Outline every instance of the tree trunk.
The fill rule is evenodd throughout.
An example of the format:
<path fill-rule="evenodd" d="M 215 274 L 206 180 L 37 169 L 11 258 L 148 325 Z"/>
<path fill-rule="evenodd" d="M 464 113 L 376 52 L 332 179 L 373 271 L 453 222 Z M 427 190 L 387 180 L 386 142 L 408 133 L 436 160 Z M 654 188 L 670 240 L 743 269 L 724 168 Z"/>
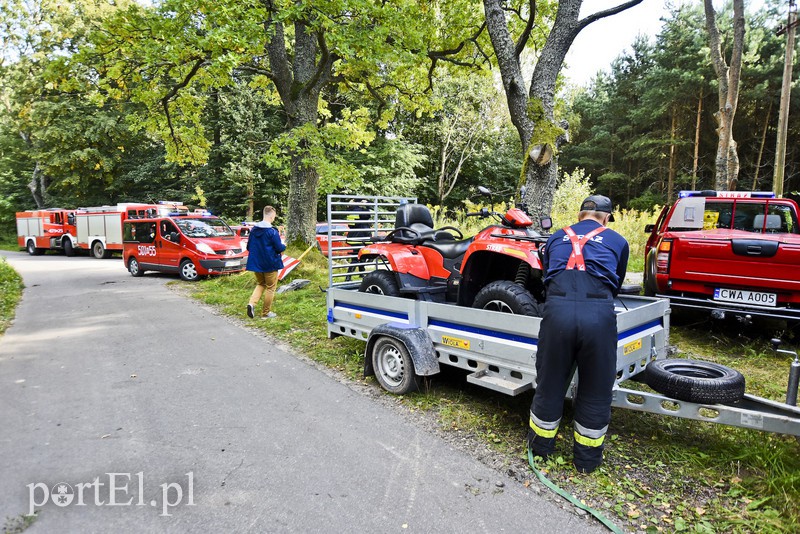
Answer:
<path fill-rule="evenodd" d="M 538 229 L 540 217 L 549 216 L 557 181 L 557 148 L 568 140 L 566 123 L 555 125 L 554 120 L 554 109 L 556 81 L 567 52 L 578 33 L 591 23 L 639 4 L 643 0 L 630 0 L 610 9 L 595 13 L 582 19 L 578 18 L 583 0 L 559 0 L 555 21 L 534 69 L 530 89 L 526 94 L 517 48 L 512 39 L 503 8 L 505 4 L 502 0 L 484 0 L 485 17 L 488 31 L 500 71 L 511 119 L 518 132 L 523 150 L 521 182 L 526 184 L 527 190 L 523 203 Z M 553 148 L 554 156 L 548 163 L 538 164 L 531 156 L 535 147 L 548 144 Z"/>
<path fill-rule="evenodd" d="M 45 192 L 47 187 L 45 174 L 41 169 L 39 163 L 37 162 L 34 167 L 29 184 L 28 185 L 37 208 L 38 209 L 45 209 Z"/>
<path fill-rule="evenodd" d="M 671 204 L 674 200 L 674 187 L 677 170 L 676 155 L 676 134 L 678 119 L 677 106 L 673 106 L 672 110 L 670 142 L 669 157 L 669 167 L 667 193 L 667 202 Z"/>
<path fill-rule="evenodd" d="M 712 61 L 718 81 L 719 110 L 715 114 L 718 126 L 718 145 L 715 162 L 715 186 L 718 190 L 735 188 L 738 181 L 739 162 L 733 135 L 733 124 L 738 101 L 739 85 L 741 74 L 745 27 L 743 0 L 733 0 L 733 30 L 734 36 L 730 67 L 726 63 L 722 53 L 719 31 L 716 22 L 716 16 L 711 0 L 703 0 Z"/>
<path fill-rule="evenodd" d="M 762 130 L 762 136 L 758 153 L 755 169 L 752 187 L 751 191 L 756 191 L 762 158 L 765 145 L 767 130 L 768 132 L 769 121 L 771 113 L 772 104 L 773 104 L 771 99 L 765 116 L 764 127 Z"/>
<path fill-rule="evenodd" d="M 309 142 L 303 130 L 317 128 L 319 98 L 322 88 L 330 81 L 336 56 L 328 51 L 322 34 L 313 31 L 301 21 L 294 23 L 294 52 L 292 56 L 287 52 L 283 23 L 271 21 L 267 25 L 273 32 L 266 46 L 271 68 L 271 79 L 275 85 L 289 120 L 290 130 L 298 141 L 297 148 L 292 152 L 288 202 L 286 218 L 287 238 L 289 242 L 300 240 L 307 244 L 314 243 L 314 229 L 316 220 L 318 184 L 319 178 L 315 168 L 310 163 L 308 155 Z"/>
<path fill-rule="evenodd" d="M 691 190 L 697 190 L 697 174 L 699 163 L 699 149 L 700 141 L 701 123 L 702 113 L 703 95 L 701 90 L 698 99 L 698 104 L 696 116 L 695 135 L 693 161 Z"/>

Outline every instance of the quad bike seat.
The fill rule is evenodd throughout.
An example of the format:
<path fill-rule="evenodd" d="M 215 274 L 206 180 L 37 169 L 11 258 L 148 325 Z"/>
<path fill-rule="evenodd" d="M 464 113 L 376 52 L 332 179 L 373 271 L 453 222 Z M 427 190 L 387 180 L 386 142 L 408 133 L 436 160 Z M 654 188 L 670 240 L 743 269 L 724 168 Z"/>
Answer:
<path fill-rule="evenodd" d="M 431 240 L 438 241 L 453 241 L 454 237 L 449 232 L 443 231 L 438 231 L 433 228 L 433 221 L 432 216 L 427 206 L 420 204 L 412 204 L 408 203 L 399 207 L 396 213 L 395 230 L 390 238 L 394 242 L 418 245 Z M 409 229 L 414 231 L 403 230 Z"/>
<path fill-rule="evenodd" d="M 452 235 L 450 240 L 442 240 L 426 241 L 421 245 L 436 250 L 445 258 L 454 259 L 464 255 L 467 249 L 472 242 L 474 237 L 459 241 L 452 240 Z"/>

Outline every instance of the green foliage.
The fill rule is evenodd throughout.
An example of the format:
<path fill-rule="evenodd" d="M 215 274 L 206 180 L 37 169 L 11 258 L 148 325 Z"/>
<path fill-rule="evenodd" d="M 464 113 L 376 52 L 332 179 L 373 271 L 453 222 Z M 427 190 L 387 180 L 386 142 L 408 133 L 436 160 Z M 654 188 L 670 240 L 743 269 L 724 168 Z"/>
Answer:
<path fill-rule="evenodd" d="M 13 269 L 4 258 L 0 258 L 0 336 L 4 333 L 14 318 L 16 306 L 20 299 L 24 285 L 21 278 Z"/>

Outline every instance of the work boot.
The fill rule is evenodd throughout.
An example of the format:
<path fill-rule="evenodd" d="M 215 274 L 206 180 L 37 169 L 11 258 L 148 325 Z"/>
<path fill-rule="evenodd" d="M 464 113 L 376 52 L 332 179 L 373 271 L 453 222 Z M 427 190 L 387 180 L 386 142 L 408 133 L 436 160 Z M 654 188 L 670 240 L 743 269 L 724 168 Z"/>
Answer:
<path fill-rule="evenodd" d="M 537 436 L 533 430 L 529 429 L 527 436 L 527 447 L 532 453 L 534 457 L 540 457 L 544 463 L 554 451 L 554 447 L 546 448 L 548 447 L 543 447 L 537 442 L 545 441 L 541 438 Z M 555 440 L 545 440 L 550 441 L 554 444 Z"/>

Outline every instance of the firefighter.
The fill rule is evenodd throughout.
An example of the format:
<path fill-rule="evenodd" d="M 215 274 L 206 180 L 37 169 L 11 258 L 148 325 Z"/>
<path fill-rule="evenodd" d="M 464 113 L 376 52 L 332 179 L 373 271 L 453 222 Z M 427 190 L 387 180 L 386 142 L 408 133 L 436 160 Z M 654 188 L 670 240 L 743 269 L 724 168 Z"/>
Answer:
<path fill-rule="evenodd" d="M 591 195 L 583 201 L 576 224 L 557 231 L 549 238 L 542 255 L 545 277 L 546 297 L 540 331 L 536 364 L 537 384 L 531 408 L 528 444 L 534 455 L 545 459 L 554 452 L 556 434 L 561 420 L 564 400 L 573 370 L 577 366 L 579 379 L 574 407 L 574 465 L 579 472 L 591 473 L 602 463 L 604 440 L 611 414 L 612 390 L 616 375 L 617 328 L 613 301 L 625 278 L 629 253 L 628 243 L 623 237 L 605 226 L 613 220 L 611 199 L 600 195 Z"/>

